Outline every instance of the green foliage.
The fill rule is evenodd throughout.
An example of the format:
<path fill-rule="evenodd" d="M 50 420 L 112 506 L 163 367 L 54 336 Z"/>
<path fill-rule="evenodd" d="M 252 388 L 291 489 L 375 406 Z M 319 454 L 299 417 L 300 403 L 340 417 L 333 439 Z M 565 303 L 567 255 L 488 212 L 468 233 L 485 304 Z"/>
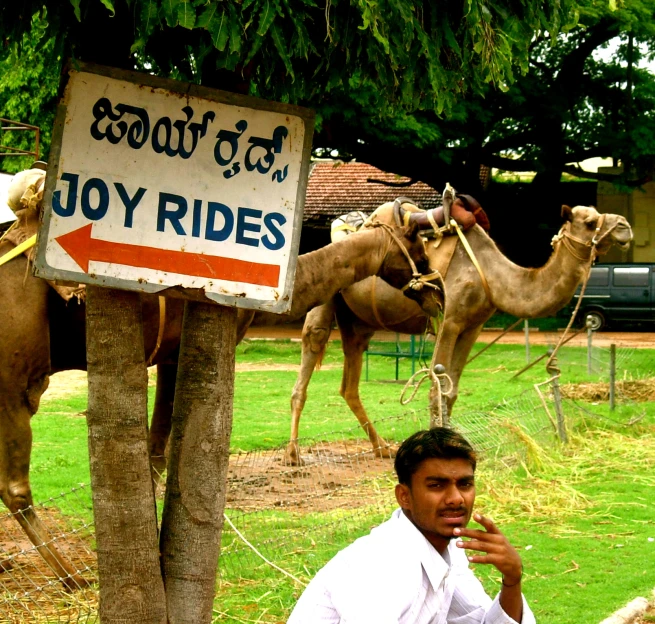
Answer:
<path fill-rule="evenodd" d="M 137 54 L 136 66 L 148 67 L 157 73 L 212 85 L 217 70 L 236 71 L 247 78 L 249 93 L 273 99 L 315 105 L 334 95 L 347 94 L 356 101 L 372 102 L 378 110 L 448 110 L 463 93 L 480 91 L 487 82 L 503 88 L 515 77 L 513 67 L 527 68 L 529 45 L 535 33 L 556 33 L 573 20 L 572 0 L 515 3 L 508 0 L 471 0 L 463 4 L 441 3 L 416 3 L 411 0 L 330 0 L 324 5 L 313 0 L 244 0 L 238 3 L 215 0 L 83 0 L 37 2 L 33 1 L 0 8 L 0 38 L 15 42 L 29 32 L 29 19 L 44 6 L 48 9 L 49 33 L 65 40 L 68 53 L 91 62 L 111 56 L 92 35 L 102 26 L 120 32 L 113 42 L 116 57 L 125 60 L 123 46 Z"/>
<path fill-rule="evenodd" d="M 480 193 L 478 178 L 480 164 L 508 171 L 538 172 L 547 177 L 549 193 L 536 189 L 530 203 L 536 212 L 557 211 L 562 202 L 552 190 L 564 171 L 575 174 L 575 167 L 566 165 L 597 156 L 614 157 L 633 169 L 624 179 L 635 181 L 652 176 L 655 162 L 655 77 L 646 70 L 635 68 L 640 59 L 654 54 L 655 4 L 654 0 L 625 0 L 616 11 L 605 1 L 583 0 L 577 3 L 578 21 L 576 28 L 569 24 L 556 36 L 545 32 L 535 37 L 528 57 L 510 84 L 497 81 L 460 97 L 443 117 L 432 111 L 401 111 L 389 116 L 370 114 L 375 107 L 375 95 L 360 91 L 356 98 L 336 99 L 320 108 L 318 143 L 339 151 L 342 155 L 373 164 L 383 169 L 425 181 L 440 190 L 447 181 L 474 195 Z M 633 59 L 632 98 L 628 87 L 628 55 Z M 617 36 L 621 42 L 614 55 L 603 51 Z M 634 48 L 629 53 L 628 36 L 634 36 Z M 485 55 L 482 40 L 478 44 L 478 54 Z"/>

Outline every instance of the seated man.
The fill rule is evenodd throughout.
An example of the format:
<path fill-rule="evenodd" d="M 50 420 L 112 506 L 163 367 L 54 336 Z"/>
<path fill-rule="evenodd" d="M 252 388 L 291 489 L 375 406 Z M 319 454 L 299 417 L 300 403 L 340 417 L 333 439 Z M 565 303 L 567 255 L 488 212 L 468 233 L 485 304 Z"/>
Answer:
<path fill-rule="evenodd" d="M 340 552 L 321 569 L 305 590 L 288 620 L 288 624 L 511 624 L 516 622 L 535 624 L 535 619 L 521 593 L 522 563 L 518 553 L 489 518 L 475 514 L 474 519 L 484 530 L 467 529 L 475 498 L 474 472 L 476 465 L 476 453 L 464 438 L 450 429 L 437 428 L 415 433 L 401 445 L 395 460 L 395 469 L 399 480 L 394 492 L 401 509 L 394 512 L 390 519 Z M 502 575 L 500 592 L 493 602 L 468 567 L 468 562 L 493 565 Z"/>

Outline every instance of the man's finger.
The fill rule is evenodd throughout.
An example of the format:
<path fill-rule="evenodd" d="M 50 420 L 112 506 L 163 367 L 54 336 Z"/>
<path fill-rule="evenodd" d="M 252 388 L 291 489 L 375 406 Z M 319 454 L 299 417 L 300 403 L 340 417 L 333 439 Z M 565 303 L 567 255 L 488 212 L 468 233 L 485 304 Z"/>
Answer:
<path fill-rule="evenodd" d="M 468 555 L 467 558 L 469 562 L 474 563 L 488 564 L 495 565 L 495 557 L 491 555 Z"/>
<path fill-rule="evenodd" d="M 476 529 L 459 528 L 459 527 L 454 530 L 454 534 L 458 536 L 467 537 L 474 539 L 487 540 L 491 542 L 500 543 L 504 540 L 504 536 L 499 533 L 492 533 Z"/>
<path fill-rule="evenodd" d="M 495 534 L 500 532 L 491 518 L 482 515 L 477 513 L 473 514 L 473 518 L 476 522 L 480 524 L 485 528 L 487 532 Z"/>
<path fill-rule="evenodd" d="M 475 550 L 483 552 L 492 553 L 501 553 L 503 550 L 501 545 L 492 543 L 487 541 L 474 540 L 464 541 L 460 540 L 455 543 L 460 548 L 468 550 Z"/>

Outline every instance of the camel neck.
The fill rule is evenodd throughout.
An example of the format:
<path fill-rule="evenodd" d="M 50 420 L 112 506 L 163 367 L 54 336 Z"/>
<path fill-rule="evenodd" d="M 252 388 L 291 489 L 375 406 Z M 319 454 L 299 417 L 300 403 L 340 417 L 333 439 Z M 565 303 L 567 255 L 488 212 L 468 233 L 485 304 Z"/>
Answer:
<path fill-rule="evenodd" d="M 474 232 L 475 240 L 475 253 L 478 254 L 494 299 L 493 303 L 496 308 L 520 318 L 534 318 L 553 314 L 570 301 L 588 266 L 588 262 L 575 257 L 564 245 L 558 244 L 546 264 L 539 268 L 526 268 L 518 266 L 505 257 L 490 239 L 478 232 Z"/>
<path fill-rule="evenodd" d="M 378 273 L 385 255 L 388 243 L 387 236 L 383 230 L 377 228 L 349 236 L 343 240 L 298 257 L 291 310 L 289 316 L 289 320 L 301 317 L 310 309 L 331 299 L 341 290 L 367 277 Z"/>

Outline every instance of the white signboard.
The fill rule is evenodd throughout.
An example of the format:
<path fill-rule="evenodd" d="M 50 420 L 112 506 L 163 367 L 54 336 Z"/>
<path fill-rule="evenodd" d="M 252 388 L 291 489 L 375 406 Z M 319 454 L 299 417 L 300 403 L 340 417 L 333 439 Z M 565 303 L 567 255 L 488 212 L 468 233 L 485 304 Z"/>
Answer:
<path fill-rule="evenodd" d="M 57 121 L 46 185 L 44 222 L 38 241 L 36 274 L 40 277 L 152 292 L 198 297 L 229 305 L 280 312 L 289 309 L 298 248 L 313 129 L 312 111 L 119 70 L 83 65 L 69 73 Z"/>

